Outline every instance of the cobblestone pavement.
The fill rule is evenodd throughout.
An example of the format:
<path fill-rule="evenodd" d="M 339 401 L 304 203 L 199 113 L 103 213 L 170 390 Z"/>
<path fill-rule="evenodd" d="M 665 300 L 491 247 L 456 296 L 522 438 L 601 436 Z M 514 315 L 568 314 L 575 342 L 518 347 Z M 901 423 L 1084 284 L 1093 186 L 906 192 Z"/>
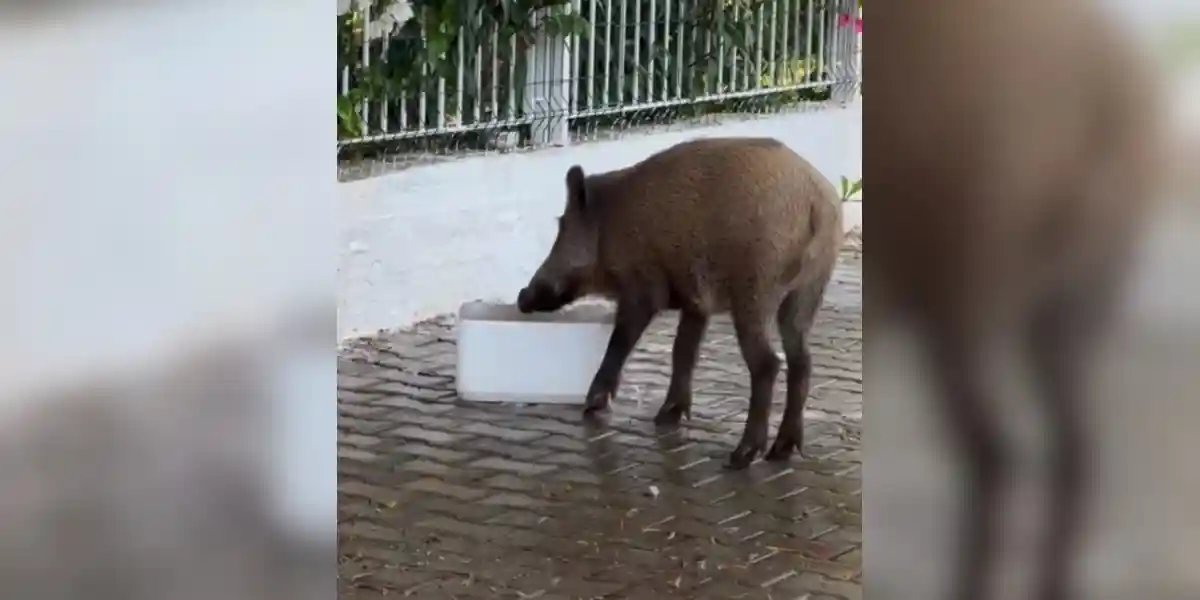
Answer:
<path fill-rule="evenodd" d="M 455 400 L 453 322 L 441 319 L 357 344 L 345 351 L 339 362 L 339 597 L 345 599 L 396 597 L 435 599 L 652 599 L 667 598 L 851 600 L 861 598 L 861 421 L 862 367 L 861 254 L 846 254 L 819 317 L 813 340 L 815 374 L 807 418 L 806 455 L 783 465 L 759 462 L 745 472 L 729 472 L 720 467 L 742 431 L 749 381 L 728 319 L 712 323 L 696 373 L 694 418 L 675 431 L 656 430 L 651 420 L 667 388 L 675 317 L 662 317 L 647 334 L 626 369 L 623 386 L 606 425 L 585 426 L 578 407 L 465 404 Z M 773 418 L 778 423 L 784 386 L 781 374 Z"/>

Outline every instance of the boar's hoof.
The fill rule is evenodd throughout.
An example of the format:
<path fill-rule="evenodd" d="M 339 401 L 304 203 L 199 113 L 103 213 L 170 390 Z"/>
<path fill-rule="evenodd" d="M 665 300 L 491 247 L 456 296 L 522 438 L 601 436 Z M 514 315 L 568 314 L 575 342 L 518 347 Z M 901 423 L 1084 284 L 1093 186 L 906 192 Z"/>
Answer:
<path fill-rule="evenodd" d="M 788 460 L 795 454 L 799 454 L 803 456 L 800 439 L 798 437 L 781 433 L 776 439 L 773 445 L 764 458 L 768 461 L 784 461 Z"/>
<path fill-rule="evenodd" d="M 690 402 L 677 401 L 668 399 L 659 410 L 654 419 L 655 424 L 659 426 L 675 426 L 680 424 L 681 420 L 685 417 L 691 420 L 691 407 Z"/>
<path fill-rule="evenodd" d="M 765 442 L 750 442 L 743 440 L 730 455 L 725 465 L 726 468 L 732 470 L 743 470 L 749 467 L 754 461 L 766 448 Z"/>
<path fill-rule="evenodd" d="M 608 411 L 612 395 L 612 392 L 606 391 L 596 391 L 589 394 L 584 405 L 584 417 L 590 417 L 599 416 L 599 414 Z"/>

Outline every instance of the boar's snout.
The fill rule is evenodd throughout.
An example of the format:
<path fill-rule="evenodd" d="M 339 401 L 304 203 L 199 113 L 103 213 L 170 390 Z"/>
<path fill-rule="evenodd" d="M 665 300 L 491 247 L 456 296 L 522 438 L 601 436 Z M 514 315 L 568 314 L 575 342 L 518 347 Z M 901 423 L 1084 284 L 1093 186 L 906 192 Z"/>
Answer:
<path fill-rule="evenodd" d="M 529 314 L 535 312 L 551 312 L 556 311 L 573 301 L 564 291 L 557 286 L 543 280 L 536 279 L 518 293 L 517 306 L 522 313 Z"/>
<path fill-rule="evenodd" d="M 520 312 L 527 314 L 534 312 L 534 300 L 535 292 L 533 291 L 532 286 L 528 286 L 521 289 L 518 295 L 517 302 L 517 306 Z"/>

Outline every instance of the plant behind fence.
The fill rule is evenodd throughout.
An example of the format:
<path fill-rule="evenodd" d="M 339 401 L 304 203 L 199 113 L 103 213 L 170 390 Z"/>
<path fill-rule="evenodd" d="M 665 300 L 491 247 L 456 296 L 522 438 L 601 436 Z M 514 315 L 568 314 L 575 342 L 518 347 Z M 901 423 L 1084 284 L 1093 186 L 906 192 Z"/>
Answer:
<path fill-rule="evenodd" d="M 858 0 L 491 0 L 413 0 L 397 19 L 398 0 L 366 0 L 338 16 L 338 112 L 339 148 L 360 149 L 381 144 L 398 148 L 418 142 L 425 149 L 445 144 L 486 148 L 514 138 L 529 143 L 556 143 L 567 130 L 592 130 L 636 119 L 652 124 L 717 112 L 760 112 L 853 92 L 858 82 L 857 35 L 845 18 L 862 10 Z"/>

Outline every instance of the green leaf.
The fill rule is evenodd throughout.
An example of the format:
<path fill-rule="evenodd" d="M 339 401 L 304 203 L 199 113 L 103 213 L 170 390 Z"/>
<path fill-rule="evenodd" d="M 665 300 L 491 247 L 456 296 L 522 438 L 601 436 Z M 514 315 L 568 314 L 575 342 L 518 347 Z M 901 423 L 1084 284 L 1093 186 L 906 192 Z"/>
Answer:
<path fill-rule="evenodd" d="M 588 24 L 586 20 L 576 15 L 570 14 L 555 14 L 547 17 L 543 22 L 542 26 L 547 34 L 552 35 L 574 35 L 587 36 L 589 32 Z"/>
<path fill-rule="evenodd" d="M 863 185 L 863 181 L 861 178 L 853 181 L 844 176 L 840 176 L 840 182 L 841 194 L 843 200 L 849 200 L 862 191 Z"/>
<path fill-rule="evenodd" d="M 338 96 L 337 103 L 338 131 L 339 138 L 349 138 L 360 137 L 363 135 L 364 125 L 360 116 L 355 107 L 356 103 L 352 97 L 346 96 Z"/>
<path fill-rule="evenodd" d="M 451 45 L 451 35 L 441 31 L 435 31 L 427 34 L 426 46 L 427 56 L 427 60 L 431 67 L 436 70 L 438 65 L 442 60 Z"/>

